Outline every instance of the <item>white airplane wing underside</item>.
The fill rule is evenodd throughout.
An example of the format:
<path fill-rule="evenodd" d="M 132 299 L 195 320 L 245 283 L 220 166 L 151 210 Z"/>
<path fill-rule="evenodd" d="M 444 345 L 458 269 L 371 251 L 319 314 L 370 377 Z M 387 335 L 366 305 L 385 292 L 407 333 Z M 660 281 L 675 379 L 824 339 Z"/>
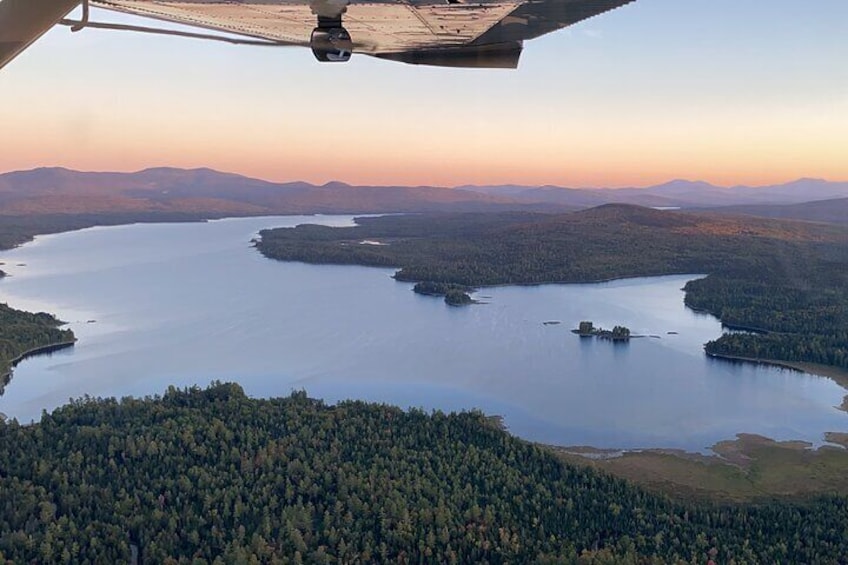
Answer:
<path fill-rule="evenodd" d="M 481 9 L 476 6 L 451 5 L 444 2 L 413 5 L 407 2 L 372 0 L 349 4 L 344 15 L 344 25 L 350 32 L 357 52 L 373 53 L 410 50 L 418 48 L 455 46 L 468 44 L 495 25 L 517 6 L 517 2 L 510 0 L 494 0 Z M 138 15 L 153 16 L 159 19 L 199 26 L 206 28 L 297 45 L 309 46 L 311 33 L 317 22 L 308 3 L 295 1 L 229 3 L 225 2 L 177 1 L 152 2 L 139 0 L 115 0 L 107 2 L 96 2 L 95 5 Z"/>
<path fill-rule="evenodd" d="M 229 0 L 90 0 L 90 6 L 288 45 L 310 46 L 317 15 L 336 8 L 348 34 L 351 51 L 404 62 L 456 66 L 516 67 L 523 41 L 563 28 L 628 3 L 634 0 L 369 0 Z M 77 4 L 80 0 L 0 0 L 0 67 L 45 31 L 43 24 L 27 38 L 14 38 L 17 51 L 3 46 L 4 32 L 15 27 L 13 17 L 25 11 L 22 7 L 30 5 L 29 13 L 38 11 L 31 7 L 39 3 L 48 27 L 59 20 Z M 4 13 L 3 8 L 7 3 L 18 8 L 18 14 Z"/>

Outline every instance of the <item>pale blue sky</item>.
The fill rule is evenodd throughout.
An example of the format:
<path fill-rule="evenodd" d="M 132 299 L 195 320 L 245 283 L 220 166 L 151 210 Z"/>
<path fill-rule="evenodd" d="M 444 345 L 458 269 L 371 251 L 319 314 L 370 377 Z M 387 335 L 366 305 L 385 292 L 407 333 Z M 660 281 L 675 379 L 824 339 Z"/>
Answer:
<path fill-rule="evenodd" d="M 76 34 L 57 28 L 0 73 L 0 171 L 53 164 L 86 169 L 136 169 L 155 165 L 204 166 L 282 180 L 434 184 L 501 183 L 584 185 L 644 185 L 676 177 L 699 178 L 723 184 L 777 182 L 807 175 L 848 181 L 848 3 L 844 0 L 797 1 L 684 0 L 639 0 L 624 8 L 527 43 L 518 71 L 441 69 L 402 65 L 358 55 L 347 65 L 320 65 L 308 50 L 238 47 L 188 40 L 89 30 Z M 114 14 L 97 11 L 97 19 L 122 20 Z"/>

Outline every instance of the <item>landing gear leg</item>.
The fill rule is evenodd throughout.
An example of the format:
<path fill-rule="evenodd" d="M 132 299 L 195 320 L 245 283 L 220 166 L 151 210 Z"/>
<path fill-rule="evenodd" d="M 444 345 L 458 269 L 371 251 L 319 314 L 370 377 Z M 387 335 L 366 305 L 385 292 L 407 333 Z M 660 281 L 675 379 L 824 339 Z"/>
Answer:
<path fill-rule="evenodd" d="M 340 13 L 338 16 L 328 17 L 318 15 L 318 26 L 312 31 L 310 43 L 314 55 L 319 62 L 347 62 L 351 57 L 353 50 L 353 44 L 350 35 L 342 25 L 342 19 Z"/>

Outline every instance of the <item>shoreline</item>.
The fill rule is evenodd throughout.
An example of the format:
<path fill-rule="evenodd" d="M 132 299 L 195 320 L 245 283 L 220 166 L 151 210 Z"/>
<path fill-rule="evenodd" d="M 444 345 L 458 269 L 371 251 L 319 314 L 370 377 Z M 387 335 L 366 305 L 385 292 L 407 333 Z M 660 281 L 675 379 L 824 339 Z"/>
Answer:
<path fill-rule="evenodd" d="M 568 464 L 592 468 L 629 481 L 643 488 L 683 501 L 702 500 L 744 503 L 760 500 L 802 500 L 830 493 L 848 495 L 848 476 L 843 472 L 848 464 L 848 433 L 828 432 L 824 435 L 825 443 L 817 447 L 806 441 L 774 439 L 756 434 L 740 433 L 734 438 L 716 442 L 706 453 L 675 449 L 654 448 L 617 450 L 577 446 L 561 446 L 537 444 Z"/>
<path fill-rule="evenodd" d="M 848 462 L 848 432 L 828 431 L 823 434 L 823 443 L 815 448 L 810 442 L 795 440 L 781 440 L 743 432 L 737 433 L 735 439 L 720 440 L 703 452 L 664 448 L 641 448 L 629 449 L 537 444 L 568 463 L 599 469 L 649 489 L 684 500 L 700 499 L 745 502 L 755 500 L 804 498 L 834 491 L 848 494 L 848 485 L 843 472 Z M 735 363 L 752 363 L 794 371 L 829 379 L 848 392 L 848 370 L 821 364 L 706 353 L 709 358 Z M 833 408 L 848 413 L 848 393 L 840 405 Z"/>
<path fill-rule="evenodd" d="M 36 347 L 30 349 L 25 351 L 8 361 L 9 369 L 0 374 L 0 395 L 2 395 L 4 387 L 11 381 L 14 368 L 21 362 L 28 358 L 43 354 L 51 353 L 57 351 L 71 347 L 75 345 L 77 341 L 76 338 L 72 340 L 59 342 Z"/>
<path fill-rule="evenodd" d="M 710 275 L 692 273 L 663 273 L 659 274 L 646 274 L 632 275 L 585 281 L 566 280 L 535 282 L 514 282 L 487 284 L 464 285 L 475 289 L 474 292 L 478 292 L 484 289 L 507 287 L 530 287 L 550 285 L 593 285 L 646 278 L 681 277 L 694 276 L 693 280 L 698 280 Z M 402 270 L 402 267 L 387 266 L 378 268 L 394 268 L 399 270 L 391 278 L 398 282 L 408 283 L 429 282 L 415 279 L 399 278 L 395 275 Z M 714 314 L 706 310 L 700 311 L 683 304 L 688 308 L 696 312 L 708 314 L 719 319 Z M 361 263 L 338 263 L 342 265 L 352 265 L 366 267 L 374 266 Z M 290 260 L 271 257 L 263 254 L 265 258 L 289 263 Z M 307 263 L 318 265 L 325 263 Z M 449 283 L 453 284 L 465 284 L 463 283 Z"/>
<path fill-rule="evenodd" d="M 712 353 L 705 353 L 710 358 L 731 362 L 746 363 L 750 363 L 781 368 L 818 376 L 824 378 L 828 378 L 845 390 L 846 394 L 843 399 L 843 403 L 837 408 L 848 413 L 848 370 L 833 366 L 819 364 L 808 362 L 798 362 L 769 359 L 754 358 Z"/>
<path fill-rule="evenodd" d="M 831 379 L 848 391 L 848 371 L 834 367 L 822 366 L 809 363 L 732 356 L 707 353 L 708 357 L 743 363 L 754 363 L 787 369 L 812 374 Z M 528 283 L 505 283 L 493 285 L 482 285 L 478 290 L 499 287 L 533 287 L 547 285 L 594 285 L 618 281 L 675 276 L 685 277 L 689 280 L 697 280 L 705 275 L 686 273 L 666 273 L 657 275 L 638 275 L 613 278 L 604 280 L 576 282 L 572 281 L 552 281 Z M 660 448 L 645 450 L 622 451 L 618 450 L 595 450 L 583 447 L 584 453 L 568 453 L 586 459 L 591 459 L 593 453 L 604 451 L 619 451 L 625 459 L 640 452 L 647 456 L 672 455 L 681 460 L 690 460 L 705 456 L 694 453 Z M 32 348 L 11 360 L 6 375 L 0 375 L 0 379 L 11 379 L 14 366 L 32 356 L 49 353 L 73 346 L 77 340 L 73 340 Z M 719 452 L 722 446 L 732 444 L 733 440 L 716 443 L 712 448 L 713 457 L 730 466 L 738 466 L 740 461 L 745 461 L 745 456 L 735 463 Z M 711 312 L 693 308 L 686 304 L 684 299 L 684 306 L 691 311 L 720 319 Z M 845 395 L 841 409 L 848 412 L 848 395 Z M 407 283 L 418 281 L 400 279 L 393 275 L 395 281 Z M 619 459 L 612 452 L 610 457 L 600 457 L 604 459 Z M 786 445 L 780 449 L 796 449 L 799 447 Z M 364 265 L 360 263 L 352 263 L 357 266 L 374 267 L 374 265 Z M 3 388 L 0 383 L 0 395 Z M 737 441 L 744 438 L 737 436 Z M 381 265 L 376 268 L 387 268 Z M 569 449 L 564 446 L 559 449 Z M 502 420 L 499 425 L 503 427 Z M 399 267 L 388 267 L 395 269 Z M 272 258 L 263 254 L 267 258 Z"/>

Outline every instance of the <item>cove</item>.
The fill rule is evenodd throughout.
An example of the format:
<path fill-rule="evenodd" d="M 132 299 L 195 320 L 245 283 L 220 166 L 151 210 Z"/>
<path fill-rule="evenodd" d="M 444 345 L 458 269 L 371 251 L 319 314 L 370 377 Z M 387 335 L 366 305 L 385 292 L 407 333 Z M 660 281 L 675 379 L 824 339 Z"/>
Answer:
<path fill-rule="evenodd" d="M 39 237 L 20 248 L 0 253 L 8 277 L 0 281 L 0 300 L 20 309 L 51 312 L 70 323 L 78 339 L 75 347 L 20 362 L 0 402 L 0 412 L 24 422 L 80 396 L 142 396 L 162 393 L 168 386 L 206 386 L 211 380 L 236 381 L 253 397 L 279 396 L 302 389 L 329 402 L 358 399 L 449 411 L 474 408 L 502 416 L 510 432 L 542 443 L 618 448 L 679 448 L 698 451 L 741 432 L 822 444 L 824 432 L 845 430 L 846 414 L 837 410 L 845 391 L 828 379 L 772 367 L 732 363 L 706 358 L 701 345 L 723 331 L 717 319 L 685 309 L 681 287 L 695 275 L 621 280 L 591 285 L 552 285 L 484 288 L 473 296 L 486 304 L 451 309 L 438 298 L 415 295 L 410 284 L 393 281 L 391 269 L 276 262 L 262 257 L 250 244 L 260 229 L 309 223 L 352 225 L 351 216 L 293 216 L 228 219 L 202 223 L 148 224 L 96 228 Z M 581 339 L 569 331 L 582 319 L 603 326 L 625 325 L 636 334 L 658 335 L 624 344 Z"/>

